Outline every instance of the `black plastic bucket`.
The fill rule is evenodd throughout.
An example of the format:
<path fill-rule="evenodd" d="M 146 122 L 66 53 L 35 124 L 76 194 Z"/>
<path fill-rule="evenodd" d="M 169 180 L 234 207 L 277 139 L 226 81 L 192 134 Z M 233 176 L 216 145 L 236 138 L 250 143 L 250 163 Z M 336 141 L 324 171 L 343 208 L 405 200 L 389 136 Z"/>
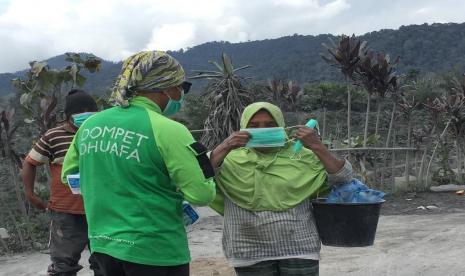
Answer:
<path fill-rule="evenodd" d="M 380 212 L 381 205 L 384 201 L 373 203 L 327 203 L 325 198 L 320 198 L 312 201 L 313 210 L 319 235 L 323 245 L 329 246 L 346 247 L 360 247 L 373 245 L 374 241 Z"/>

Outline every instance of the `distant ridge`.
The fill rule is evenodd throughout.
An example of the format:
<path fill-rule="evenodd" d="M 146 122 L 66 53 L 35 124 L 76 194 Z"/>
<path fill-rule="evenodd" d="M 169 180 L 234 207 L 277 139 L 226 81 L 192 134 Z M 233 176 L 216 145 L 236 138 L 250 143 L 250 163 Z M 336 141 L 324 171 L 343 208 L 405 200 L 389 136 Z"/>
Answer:
<path fill-rule="evenodd" d="M 279 38 L 237 43 L 221 42 L 209 42 L 187 49 L 189 50 L 170 51 L 184 66 L 188 75 L 192 75 L 191 69 L 211 69 L 208 60 L 218 60 L 222 51 L 226 52 L 233 58 L 233 63 L 237 66 L 249 64 L 254 66 L 243 72 L 246 76 L 250 76 L 257 80 L 264 80 L 271 77 L 285 78 L 305 82 L 325 80 L 341 80 L 341 75 L 322 60 L 319 55 L 324 49 L 320 44 L 328 42 L 328 38 L 337 39 L 335 35 L 324 34 L 315 36 L 292 35 Z M 401 60 L 399 70 L 406 72 L 411 69 L 415 69 L 421 72 L 433 72 L 440 73 L 458 66 L 461 70 L 465 70 L 465 23 L 449 23 L 447 24 L 430 24 L 402 26 L 397 30 L 383 30 L 372 32 L 362 35 L 361 39 L 366 40 L 370 48 L 388 53 L 393 57 L 400 56 Z M 88 79 L 85 89 L 96 94 L 102 94 L 111 87 L 121 68 L 121 62 L 116 63 L 104 61 L 102 65 L 102 69 L 99 73 L 87 75 Z M 0 96 L 14 92 L 9 80 L 25 72 L 21 72 L 0 74 Z M 53 68 L 61 68 L 65 66 L 64 55 L 60 55 L 46 60 Z"/>

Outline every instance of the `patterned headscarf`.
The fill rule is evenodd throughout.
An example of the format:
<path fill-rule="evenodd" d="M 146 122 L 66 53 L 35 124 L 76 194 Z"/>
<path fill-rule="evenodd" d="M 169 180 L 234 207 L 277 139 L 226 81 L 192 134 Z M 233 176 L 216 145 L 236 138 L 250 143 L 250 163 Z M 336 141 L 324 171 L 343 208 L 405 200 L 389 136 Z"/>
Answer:
<path fill-rule="evenodd" d="M 162 51 L 143 51 L 132 56 L 124 61 L 121 72 L 116 81 L 110 97 L 110 101 L 113 105 L 117 105 L 125 107 L 129 105 L 128 100 L 134 96 L 134 92 L 138 91 L 151 90 L 160 91 L 180 85 L 185 80 L 185 74 L 183 68 L 176 59 Z"/>

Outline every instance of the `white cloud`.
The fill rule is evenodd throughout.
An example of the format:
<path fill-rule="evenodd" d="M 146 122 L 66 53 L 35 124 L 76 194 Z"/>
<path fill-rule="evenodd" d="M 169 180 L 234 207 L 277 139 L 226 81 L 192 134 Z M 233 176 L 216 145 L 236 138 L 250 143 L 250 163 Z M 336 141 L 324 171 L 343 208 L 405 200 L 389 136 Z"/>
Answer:
<path fill-rule="evenodd" d="M 152 35 L 151 39 L 146 48 L 146 50 L 155 49 L 164 50 L 168 50 L 177 49 L 184 45 L 188 45 L 192 44 L 195 39 L 195 32 L 196 30 L 194 24 L 187 22 L 183 22 L 179 23 L 169 24 L 164 24 L 158 27 L 158 26 L 153 29 Z"/>
<path fill-rule="evenodd" d="M 383 28 L 393 28 L 414 23 L 435 22 L 465 21 L 465 14 L 458 8 L 462 0 L 419 0 L 405 1 L 399 0 L 381 1 L 359 0 L 169 0 L 10 0 L 0 3 L 0 72 L 12 71 L 26 68 L 30 60 L 43 59 L 69 51 L 90 52 L 109 60 L 118 61 L 140 50 L 151 49 L 173 50 L 189 47 L 209 41 L 220 40 L 235 42 L 279 37 L 296 33 L 305 34 L 336 33 L 354 33 L 358 34 Z"/>

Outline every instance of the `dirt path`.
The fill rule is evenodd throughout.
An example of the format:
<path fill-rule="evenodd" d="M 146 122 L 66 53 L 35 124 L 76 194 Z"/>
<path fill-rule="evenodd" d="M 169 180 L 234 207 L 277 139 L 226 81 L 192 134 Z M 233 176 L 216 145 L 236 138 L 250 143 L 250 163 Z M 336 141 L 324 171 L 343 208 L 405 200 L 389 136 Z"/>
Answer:
<path fill-rule="evenodd" d="M 382 216 L 379 223 L 375 246 L 363 248 L 345 248 L 323 247 L 320 268 L 320 275 L 406 275 L 410 276 L 415 275 L 465 275 L 465 267 L 462 262 L 465 255 L 465 212 L 440 214 L 426 212 L 422 215 L 406 215 Z M 221 250 L 221 218 L 208 211 L 203 210 L 201 220 L 190 234 L 190 244 L 193 260 L 191 267 L 191 275 L 198 276 L 219 275 L 223 276 L 234 275 L 232 270 L 224 260 Z M 11 276 L 33 276 L 42 275 L 48 263 L 49 255 L 38 253 L 30 253 L 0 259 L 0 275 Z M 83 276 L 91 276 L 86 263 L 85 267 L 78 275 Z M 87 251 L 83 258 L 89 257 Z"/>

